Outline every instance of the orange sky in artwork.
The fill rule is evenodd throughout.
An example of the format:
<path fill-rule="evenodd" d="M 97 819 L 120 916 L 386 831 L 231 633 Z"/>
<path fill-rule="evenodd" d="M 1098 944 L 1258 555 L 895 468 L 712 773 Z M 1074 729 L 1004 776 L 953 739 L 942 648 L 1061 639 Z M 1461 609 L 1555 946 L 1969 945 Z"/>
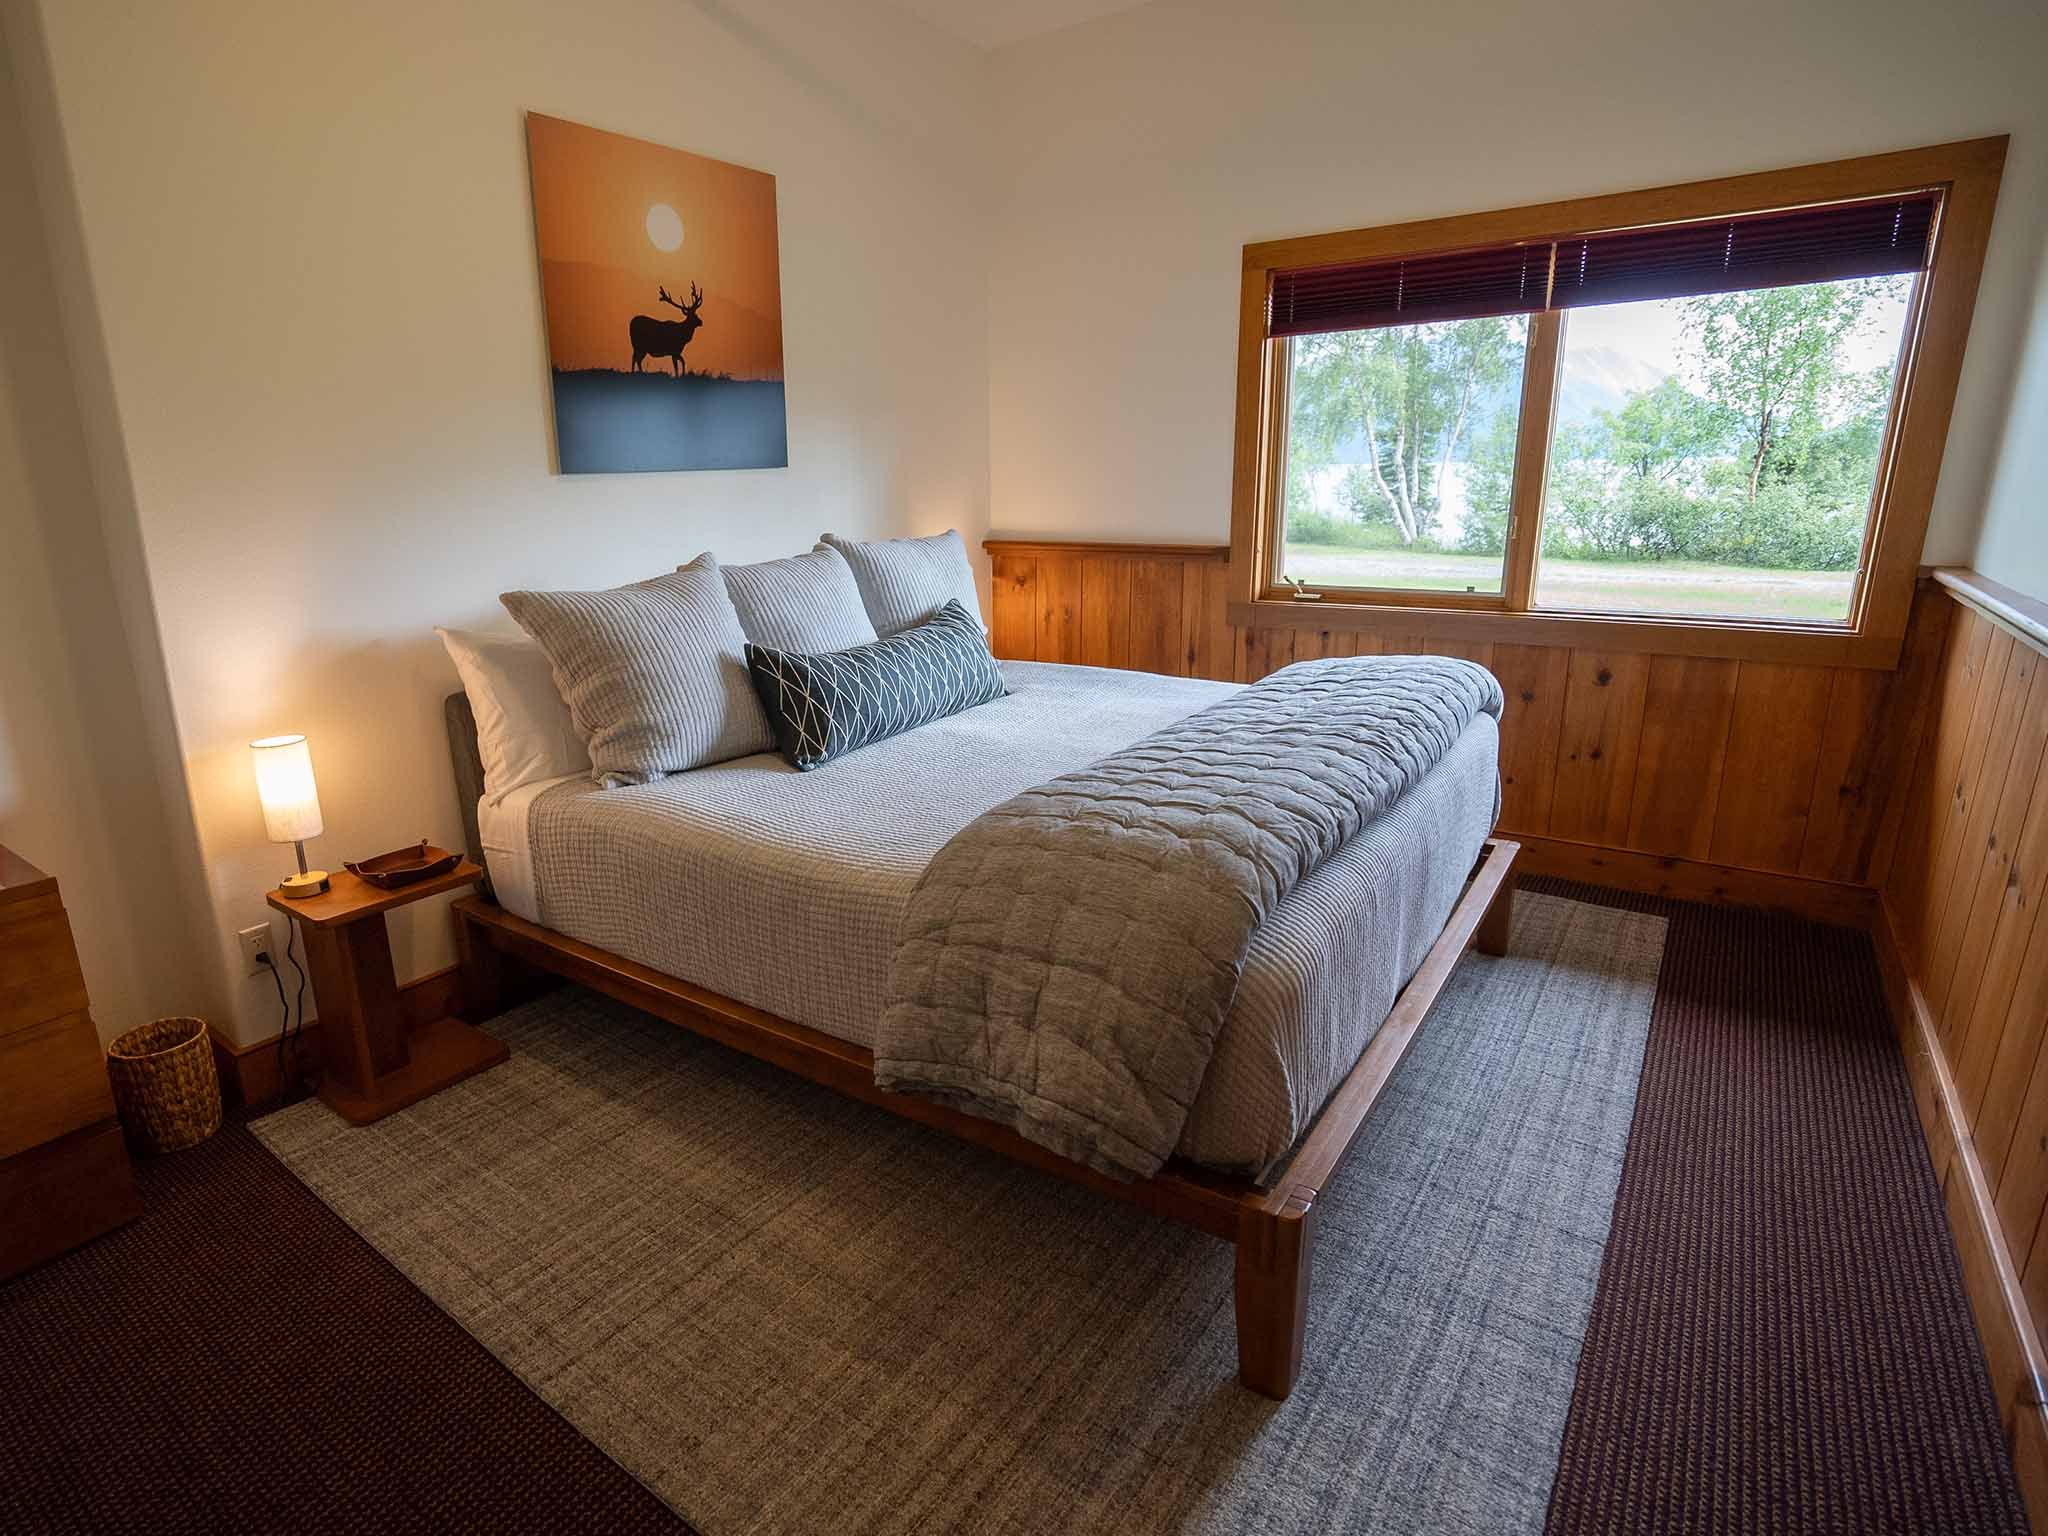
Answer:
<path fill-rule="evenodd" d="M 762 172 L 535 114 L 527 114 L 529 149 L 550 358 L 556 370 L 632 367 L 629 325 L 635 314 L 677 321 L 683 316 L 658 300 L 659 289 L 685 304 L 693 281 L 703 290 L 702 324 L 682 356 L 688 371 L 777 380 L 783 377 L 775 178 Z M 648 358 L 643 367 L 669 372 L 670 360 Z M 655 240 L 674 245 L 680 222 L 680 245 L 665 251 Z"/>

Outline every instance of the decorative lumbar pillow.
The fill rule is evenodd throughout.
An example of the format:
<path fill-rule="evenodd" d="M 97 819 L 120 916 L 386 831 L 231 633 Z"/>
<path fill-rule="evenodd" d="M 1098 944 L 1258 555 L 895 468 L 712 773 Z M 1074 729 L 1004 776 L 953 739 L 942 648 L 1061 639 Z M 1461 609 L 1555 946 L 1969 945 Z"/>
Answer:
<path fill-rule="evenodd" d="M 495 803 L 524 784 L 590 771 L 591 761 L 587 746 L 555 684 L 548 654 L 526 634 L 493 634 L 437 628 L 466 692 L 476 722 L 478 751 L 484 771 L 485 797 Z"/>
<path fill-rule="evenodd" d="M 839 550 L 852 569 L 869 619 L 880 636 L 888 637 L 933 618 L 948 600 L 955 600 L 984 633 L 974 578 L 963 541 L 956 529 L 925 538 L 855 543 L 826 532 L 821 546 Z"/>
<path fill-rule="evenodd" d="M 852 570 L 839 550 L 823 544 L 811 552 L 779 560 L 722 568 L 727 589 L 747 640 L 764 647 L 805 653 L 837 651 L 875 641 L 879 637 L 867 613 Z"/>
<path fill-rule="evenodd" d="M 748 677 L 743 651 L 745 641 L 715 558 L 707 553 L 671 574 L 607 591 L 509 592 L 500 598 L 511 615 L 547 652 L 556 684 L 588 746 L 595 780 L 605 788 L 646 783 L 664 775 L 772 749 L 775 739 Z"/>
<path fill-rule="evenodd" d="M 978 623 L 957 600 L 949 600 L 934 619 L 908 630 L 852 649 L 819 655 L 798 654 L 747 644 L 747 661 L 785 758 L 800 770 L 811 770 L 857 749 L 1006 695 L 1000 669 L 989 653 Z"/>

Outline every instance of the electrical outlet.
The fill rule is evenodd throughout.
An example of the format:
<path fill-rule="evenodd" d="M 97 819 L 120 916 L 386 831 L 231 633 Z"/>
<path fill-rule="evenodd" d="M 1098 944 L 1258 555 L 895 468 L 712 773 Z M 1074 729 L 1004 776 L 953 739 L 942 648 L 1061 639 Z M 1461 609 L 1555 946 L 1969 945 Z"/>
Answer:
<path fill-rule="evenodd" d="M 257 957 L 266 953 L 275 957 L 270 924 L 266 923 L 239 930 L 237 937 L 247 976 L 258 976 L 267 974 L 269 967 Z"/>

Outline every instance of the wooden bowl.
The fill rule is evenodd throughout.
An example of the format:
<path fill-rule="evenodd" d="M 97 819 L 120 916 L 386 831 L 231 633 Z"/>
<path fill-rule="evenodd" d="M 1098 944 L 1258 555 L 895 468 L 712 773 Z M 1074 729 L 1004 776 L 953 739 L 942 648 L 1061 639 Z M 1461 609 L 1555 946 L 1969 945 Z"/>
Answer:
<path fill-rule="evenodd" d="M 461 860 L 461 854 L 447 851 L 423 840 L 417 844 L 378 855 L 360 862 L 347 862 L 345 868 L 375 888 L 390 890 L 429 879 L 453 870 Z"/>

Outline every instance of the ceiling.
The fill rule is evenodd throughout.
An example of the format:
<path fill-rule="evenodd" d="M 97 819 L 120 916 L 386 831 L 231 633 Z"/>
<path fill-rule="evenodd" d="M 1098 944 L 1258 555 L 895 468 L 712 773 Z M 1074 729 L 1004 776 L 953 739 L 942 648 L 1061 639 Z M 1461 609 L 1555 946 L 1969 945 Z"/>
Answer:
<path fill-rule="evenodd" d="M 899 5 L 970 44 L 988 50 L 1121 11 L 1135 8 L 1148 0 L 896 0 Z"/>

